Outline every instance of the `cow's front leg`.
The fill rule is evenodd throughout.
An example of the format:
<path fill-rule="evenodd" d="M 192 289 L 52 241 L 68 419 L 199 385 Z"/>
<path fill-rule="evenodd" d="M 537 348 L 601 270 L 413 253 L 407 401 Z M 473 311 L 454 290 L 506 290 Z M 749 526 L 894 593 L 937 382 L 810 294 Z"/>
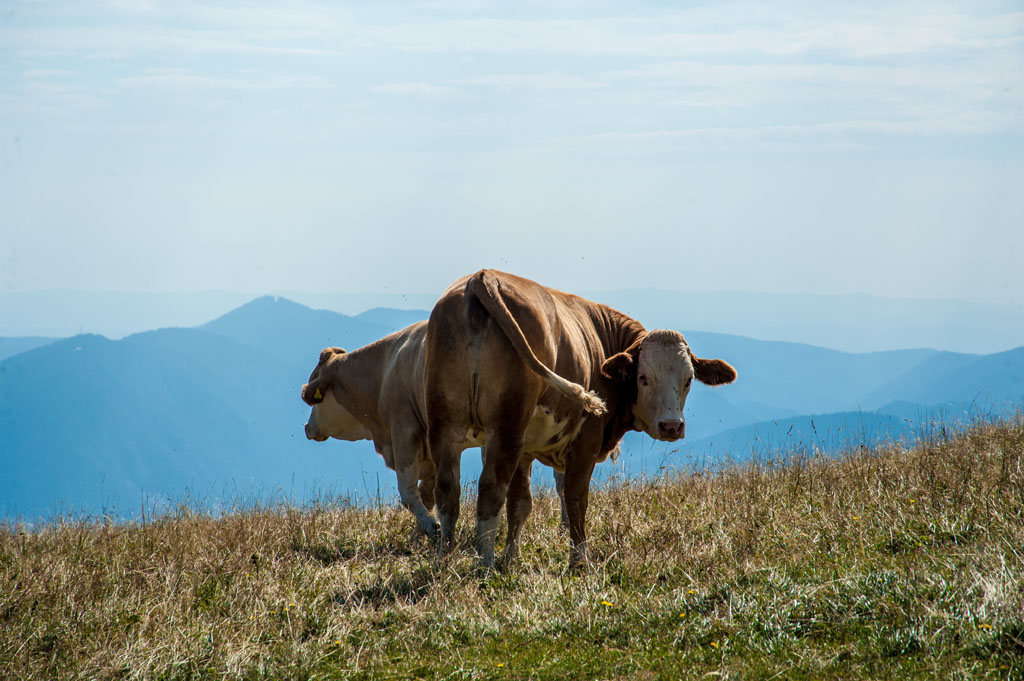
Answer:
<path fill-rule="evenodd" d="M 564 501 L 568 523 L 570 538 L 569 569 L 575 570 L 589 565 L 589 559 L 585 528 L 585 522 L 591 476 L 595 465 L 592 457 L 580 456 L 570 456 L 565 476 Z"/>
<path fill-rule="evenodd" d="M 420 497 L 418 487 L 420 468 L 418 463 L 412 463 L 397 471 L 398 484 L 401 500 L 404 506 L 412 512 L 416 518 L 417 530 L 431 538 L 435 537 L 439 530 L 439 524 L 426 508 Z"/>
<path fill-rule="evenodd" d="M 484 462 L 479 484 L 477 508 L 477 547 L 483 567 L 489 568 L 494 566 L 494 548 L 501 510 L 505 502 L 511 479 L 519 464 L 522 437 L 521 433 L 512 434 L 499 432 L 492 436 L 488 435 L 484 449 Z"/>
<path fill-rule="evenodd" d="M 505 564 L 509 564 L 518 559 L 520 553 L 519 542 L 521 531 L 532 510 L 533 502 L 531 486 L 531 478 L 533 458 L 522 454 L 509 486 L 506 502 L 507 536 L 506 544 L 501 558 Z"/>
<path fill-rule="evenodd" d="M 433 462 L 425 461 L 426 449 L 425 434 L 419 429 L 404 429 L 395 430 L 393 437 L 393 446 L 390 450 L 397 476 L 399 492 L 403 505 L 412 512 L 416 519 L 417 527 L 413 534 L 414 539 L 420 532 L 432 538 L 436 536 L 439 530 L 439 526 L 421 497 L 418 487 L 421 473 L 426 469 L 433 485 Z M 431 490 L 431 506 L 433 495 Z"/>
<path fill-rule="evenodd" d="M 435 502 L 434 498 L 436 481 L 436 471 L 434 462 L 425 450 L 419 461 L 420 471 L 419 493 L 421 500 L 428 512 L 434 508 Z"/>
<path fill-rule="evenodd" d="M 562 528 L 568 529 L 568 520 L 565 499 L 565 472 L 553 471 L 556 492 L 558 496 L 560 505 L 560 524 Z"/>

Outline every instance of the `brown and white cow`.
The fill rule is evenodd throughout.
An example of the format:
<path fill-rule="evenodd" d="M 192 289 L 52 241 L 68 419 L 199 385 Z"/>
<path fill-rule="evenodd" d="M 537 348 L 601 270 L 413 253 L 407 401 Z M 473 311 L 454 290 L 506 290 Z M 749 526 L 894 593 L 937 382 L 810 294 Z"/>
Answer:
<path fill-rule="evenodd" d="M 484 466 L 479 483 L 477 509 L 477 546 L 483 565 L 492 565 L 499 514 L 507 497 L 507 538 L 504 560 L 516 557 L 521 528 L 533 505 L 530 489 L 531 464 L 535 458 L 564 474 L 564 500 L 571 540 L 570 566 L 587 561 L 585 518 L 591 476 L 596 463 L 608 457 L 627 430 L 642 430 L 658 440 L 674 441 L 685 435 L 683 408 L 693 378 L 712 386 L 734 381 L 737 372 L 725 361 L 701 359 L 695 356 L 680 333 L 666 330 L 646 331 L 639 322 L 609 307 L 495 270 L 482 270 L 451 285 L 433 308 L 426 333 L 425 388 L 429 449 L 437 470 L 436 497 L 440 518 L 442 555 L 452 547 L 460 499 L 460 454 L 467 439 L 483 445 Z"/>
<path fill-rule="evenodd" d="M 387 466 L 396 471 L 401 502 L 415 515 L 418 528 L 430 536 L 437 535 L 437 522 L 430 513 L 434 497 L 434 464 L 427 453 L 423 391 L 424 381 L 423 350 L 427 324 L 424 320 L 368 345 L 348 353 L 339 348 L 327 348 L 322 351 L 318 362 L 302 392 L 302 399 L 313 408 L 305 428 L 307 438 L 321 442 L 329 438 L 353 441 L 372 440 L 376 451 L 383 456 Z"/>

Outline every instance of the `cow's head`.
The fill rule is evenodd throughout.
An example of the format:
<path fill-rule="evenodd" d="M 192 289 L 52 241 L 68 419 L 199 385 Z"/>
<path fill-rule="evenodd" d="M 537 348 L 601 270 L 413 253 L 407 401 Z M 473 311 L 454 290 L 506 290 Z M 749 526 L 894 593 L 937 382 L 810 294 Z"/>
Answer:
<path fill-rule="evenodd" d="M 674 441 L 685 436 L 684 404 L 694 378 L 708 385 L 720 385 L 732 382 L 737 376 L 735 369 L 723 360 L 698 358 L 691 351 L 682 334 L 668 330 L 654 330 L 643 336 L 626 350 L 607 359 L 602 366 L 602 373 L 613 380 L 628 384 L 635 383 L 636 397 L 633 407 L 634 427 L 659 440 Z"/>
<path fill-rule="evenodd" d="M 332 347 L 322 351 L 317 365 L 311 374 L 309 381 L 302 389 L 302 399 L 312 407 L 305 431 L 307 438 L 321 442 L 331 437 L 351 441 L 371 438 L 370 432 L 343 404 L 346 400 L 341 376 L 346 358 L 344 349 Z"/>

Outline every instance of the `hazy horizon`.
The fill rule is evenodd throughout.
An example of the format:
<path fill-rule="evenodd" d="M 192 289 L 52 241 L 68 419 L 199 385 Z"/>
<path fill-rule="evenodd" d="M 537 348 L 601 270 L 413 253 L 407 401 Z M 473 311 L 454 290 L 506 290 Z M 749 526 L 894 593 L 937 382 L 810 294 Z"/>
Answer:
<path fill-rule="evenodd" d="M 1024 346 L 1024 307 L 986 304 L 944 299 L 906 299 L 859 294 L 839 295 L 809 293 L 792 295 L 754 292 L 683 292 L 650 288 L 576 292 L 633 316 L 649 328 L 671 328 L 683 331 L 713 332 L 762 340 L 804 344 L 855 353 L 922 348 L 986 355 Z M 261 298 L 285 299 L 314 310 L 326 310 L 354 317 L 378 307 L 429 312 L 439 294 L 279 292 L 275 293 L 217 292 L 178 293 L 46 291 L 38 292 L 0 292 L 0 338 L 39 337 L 62 338 L 83 334 L 97 334 L 113 339 L 167 327 L 198 327 Z"/>

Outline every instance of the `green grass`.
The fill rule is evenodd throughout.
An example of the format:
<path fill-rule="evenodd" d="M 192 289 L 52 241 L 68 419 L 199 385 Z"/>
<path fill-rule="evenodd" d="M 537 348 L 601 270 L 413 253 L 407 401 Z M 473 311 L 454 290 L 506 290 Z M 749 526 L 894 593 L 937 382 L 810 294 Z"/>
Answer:
<path fill-rule="evenodd" d="M 473 508 L 464 509 L 457 554 L 439 565 L 428 542 L 409 543 L 412 518 L 403 509 L 264 509 L 215 518 L 184 512 L 140 526 L 65 521 L 27 534 L 12 526 L 0 532 L 0 678 L 7 679 L 521 679 L 661 678 L 840 679 L 1024 679 L 1024 422 L 979 425 L 965 434 L 907 449 L 895 447 L 851 454 L 839 460 L 816 457 L 732 467 L 715 472 L 620 484 L 594 493 L 588 522 L 593 563 L 585 573 L 567 573 L 567 546 L 553 493 L 539 497 L 524 535 L 522 561 L 493 572 L 478 571 L 471 546 Z"/>

